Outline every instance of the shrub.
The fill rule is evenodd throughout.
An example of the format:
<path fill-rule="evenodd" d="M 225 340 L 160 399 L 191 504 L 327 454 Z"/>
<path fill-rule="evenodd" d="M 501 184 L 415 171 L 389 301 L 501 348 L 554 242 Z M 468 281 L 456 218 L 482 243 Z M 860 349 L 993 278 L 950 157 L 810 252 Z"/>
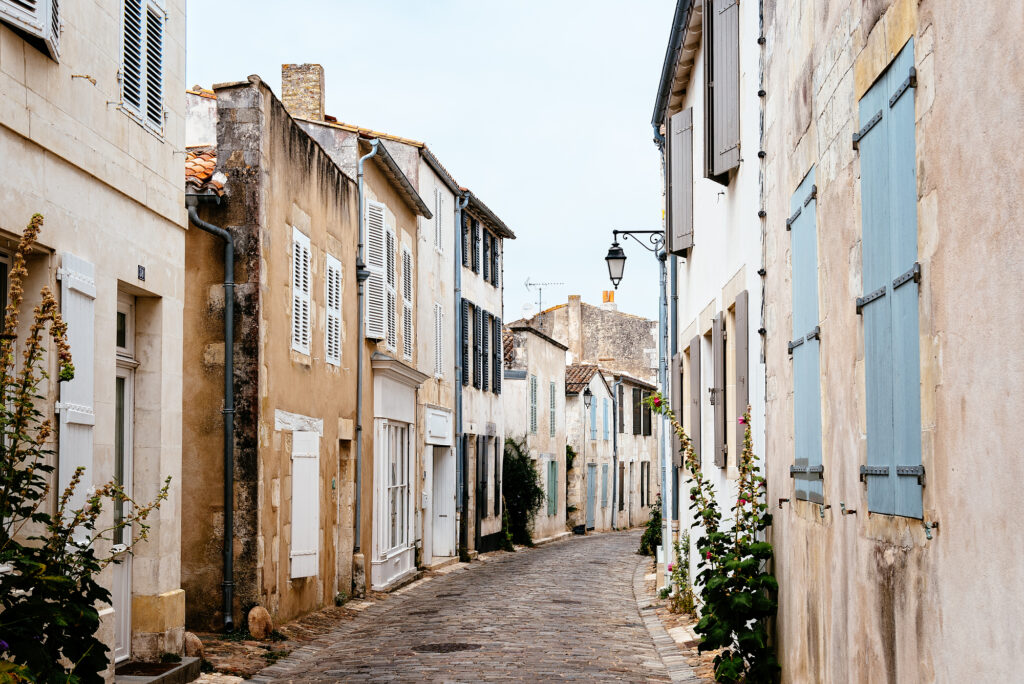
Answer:
<path fill-rule="evenodd" d="M 503 464 L 502 485 L 509 530 L 514 543 L 532 546 L 532 538 L 530 530 L 534 518 L 545 501 L 545 493 L 538 480 L 538 474 L 526 446 L 525 437 L 518 439 L 506 438 Z"/>
<path fill-rule="evenodd" d="M 650 516 L 641 539 L 640 546 L 637 553 L 643 555 L 654 556 L 657 548 L 662 542 L 662 502 L 660 492 L 651 508 Z"/>

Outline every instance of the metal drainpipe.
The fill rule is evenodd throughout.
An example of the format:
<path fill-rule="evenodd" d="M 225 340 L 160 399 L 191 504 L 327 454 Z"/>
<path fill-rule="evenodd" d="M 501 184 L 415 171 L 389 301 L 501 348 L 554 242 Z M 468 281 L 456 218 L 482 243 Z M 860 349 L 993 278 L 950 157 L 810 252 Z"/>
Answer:
<path fill-rule="evenodd" d="M 233 352 L 234 326 L 234 283 L 233 278 L 234 256 L 234 243 L 232 234 L 224 229 L 206 222 L 199 218 L 197 211 L 198 204 L 201 200 L 219 203 L 219 199 L 208 196 L 188 195 L 186 201 L 189 219 L 197 227 L 225 241 L 224 258 L 224 281 L 225 299 L 224 322 L 225 356 L 224 389 L 224 407 L 222 411 L 224 423 L 223 457 L 224 473 L 223 504 L 224 508 L 223 579 L 222 583 L 224 623 L 225 631 L 233 630 L 233 525 L 234 453 L 234 398 L 233 385 L 234 375 Z"/>
<path fill-rule="evenodd" d="M 671 521 L 674 520 L 675 507 L 667 505 L 676 497 L 672 496 L 678 485 L 678 476 L 671 464 L 665 442 L 669 421 L 663 417 L 660 444 L 662 452 L 665 456 L 663 463 L 662 509 L 663 513 L 663 550 L 665 554 L 666 568 L 669 561 L 668 545 L 671 538 Z M 668 257 L 667 246 L 667 234 L 670 227 L 666 225 L 666 250 L 658 257 L 661 261 L 661 332 L 663 337 L 658 347 L 662 350 L 661 366 L 659 370 L 662 375 L 662 393 L 668 392 L 667 379 L 667 358 L 665 358 L 669 345 L 665 338 L 668 334 L 668 320 L 665 274 L 665 262 Z M 671 259 L 671 281 L 673 304 L 671 314 L 671 352 L 674 357 L 677 350 L 677 268 L 676 259 Z M 658 149 L 664 179 L 667 173 L 665 166 L 665 148 L 666 140 L 657 123 L 652 122 L 652 126 L 655 144 Z M 667 486 L 670 469 L 672 473 L 672 491 Z M 666 575 L 666 587 L 669 582 Z"/>
<path fill-rule="evenodd" d="M 667 253 L 664 249 L 658 255 L 660 271 L 659 353 L 659 369 L 660 387 L 663 397 L 667 391 L 667 372 L 666 359 L 668 333 L 666 265 Z M 659 451 L 662 463 L 662 499 L 663 531 L 662 546 L 666 568 L 668 561 L 668 545 L 671 537 L 669 516 L 665 515 L 666 503 L 668 496 L 668 482 L 670 467 L 669 454 L 665 444 L 666 432 L 664 428 L 666 421 L 662 418 L 662 429 L 659 433 Z M 664 587 L 668 585 L 668 579 L 666 574 Z"/>
<path fill-rule="evenodd" d="M 366 339 L 363 319 L 364 313 L 364 282 L 369 276 L 364 259 L 364 179 L 363 166 L 365 161 L 375 156 L 378 150 L 379 140 L 375 139 L 371 141 L 372 148 L 370 152 L 358 160 L 357 167 L 358 202 L 358 241 L 356 266 L 357 288 L 357 324 L 359 333 L 358 338 L 357 361 L 356 433 L 355 511 L 354 552 L 359 552 L 361 548 L 361 496 L 362 474 L 362 410 L 363 388 L 363 349 Z"/>
<path fill-rule="evenodd" d="M 612 497 L 611 526 L 615 530 L 617 518 L 617 502 L 616 495 L 617 485 L 618 449 L 618 441 L 617 437 L 618 433 L 619 417 L 619 412 L 622 408 L 618 401 L 618 389 L 622 384 L 622 380 L 618 380 L 613 383 L 613 407 L 615 407 L 615 411 L 613 411 L 613 440 L 612 487 Z"/>
<path fill-rule="evenodd" d="M 463 374 L 461 346 L 462 342 L 461 316 L 462 306 L 461 280 L 462 242 L 462 213 L 469 201 L 468 192 L 458 197 L 456 204 L 455 225 L 454 274 L 455 291 L 455 341 L 456 345 L 455 362 L 455 433 L 456 457 L 462 468 L 456 468 L 461 472 L 462 482 L 456 484 L 463 494 L 458 504 L 461 511 L 459 529 L 459 546 L 468 547 L 468 529 L 466 518 L 467 511 L 464 500 L 466 496 L 466 481 L 465 446 L 463 434 L 462 378 Z"/>

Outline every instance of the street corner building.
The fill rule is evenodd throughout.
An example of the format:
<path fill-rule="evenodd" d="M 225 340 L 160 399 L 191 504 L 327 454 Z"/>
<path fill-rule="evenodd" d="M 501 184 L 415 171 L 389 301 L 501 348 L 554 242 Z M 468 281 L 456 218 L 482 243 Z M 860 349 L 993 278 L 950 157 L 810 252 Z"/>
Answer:
<path fill-rule="evenodd" d="M 57 452 L 54 489 L 62 492 L 79 466 L 87 470 L 73 504 L 83 505 L 88 487 L 114 480 L 136 501 L 154 500 L 167 477 L 172 477 L 169 498 L 150 519 L 149 539 L 103 571 L 98 581 L 112 593 L 112 605 L 101 607 L 101 639 L 111 648 L 114 660 L 149 659 L 182 651 L 185 602 L 179 570 L 181 491 L 182 322 L 186 220 L 180 181 L 185 109 L 181 98 L 164 96 L 184 89 L 185 0 L 137 0 L 112 13 L 102 2 L 41 3 L 4 0 L 0 2 L 0 275 L 5 306 L 11 260 L 21 232 L 37 211 L 46 218 L 36 250 L 28 257 L 25 307 L 35 306 L 43 285 L 57 293 L 76 372 L 74 380 L 44 385 L 44 416 L 58 426 L 51 448 Z M 24 338 L 32 317 L 22 315 L 19 336 Z M 99 555 L 110 552 L 109 542 L 100 543 Z M 48 349 L 51 378 L 57 368 Z M 101 525 L 115 523 L 109 511 Z M 127 541 L 127 529 L 113 542 Z"/>
<path fill-rule="evenodd" d="M 1021 443 L 1019 349 L 1024 336 L 1024 308 L 1018 298 L 1005 298 L 1005 274 L 1020 272 L 1024 257 L 1014 217 L 1021 211 L 1024 163 L 1007 148 L 1004 133 L 1021 127 L 1023 76 L 1010 65 L 1021 62 L 1024 14 L 992 6 L 965 8 L 933 0 L 827 1 L 815 3 L 738 3 L 727 0 L 678 1 L 652 119 L 664 153 L 666 229 L 678 302 L 671 398 L 701 455 L 702 467 L 728 482 L 742 436 L 733 418 L 751 404 L 753 443 L 767 476 L 775 575 L 780 585 L 775 641 L 784 681 L 975 681 L 1011 678 L 1018 668 L 1013 655 L 1024 649 L 1014 597 L 1024 590 L 1019 544 L 1001 521 L 1015 505 Z"/>

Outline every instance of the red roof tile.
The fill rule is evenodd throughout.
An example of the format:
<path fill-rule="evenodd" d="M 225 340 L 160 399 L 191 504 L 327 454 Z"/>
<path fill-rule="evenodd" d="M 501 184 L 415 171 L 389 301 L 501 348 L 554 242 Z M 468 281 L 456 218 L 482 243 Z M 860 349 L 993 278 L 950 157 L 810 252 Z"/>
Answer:
<path fill-rule="evenodd" d="M 200 192 L 207 191 L 219 196 L 223 195 L 226 176 L 222 173 L 216 172 L 216 148 L 206 146 L 186 149 L 185 168 L 185 175 L 186 189 Z"/>

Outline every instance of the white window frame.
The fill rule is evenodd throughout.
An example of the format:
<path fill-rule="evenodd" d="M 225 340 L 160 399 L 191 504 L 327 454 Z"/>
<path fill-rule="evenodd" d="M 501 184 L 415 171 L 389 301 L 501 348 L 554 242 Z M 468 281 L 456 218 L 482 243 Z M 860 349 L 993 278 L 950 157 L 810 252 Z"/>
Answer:
<path fill-rule="evenodd" d="M 325 254 L 325 358 L 328 365 L 341 366 L 342 346 L 342 309 L 341 305 L 342 293 L 342 270 L 340 261 L 331 255 Z"/>
<path fill-rule="evenodd" d="M 290 263 L 290 275 L 292 295 L 291 302 L 291 349 L 306 355 L 310 355 L 311 328 L 312 324 L 311 315 L 312 261 L 310 239 L 297 228 L 292 226 L 292 253 Z M 297 261 L 303 259 L 305 272 L 305 283 L 298 282 L 296 271 Z"/>
<path fill-rule="evenodd" d="M 162 138 L 164 133 L 166 118 L 166 83 L 167 25 L 168 15 L 165 8 L 164 0 L 121 0 L 121 33 L 120 56 L 118 76 L 120 92 L 120 104 L 119 108 L 147 130 Z M 141 20 L 139 81 L 139 93 L 140 101 L 138 106 L 127 101 L 124 96 L 125 76 L 126 40 L 125 11 L 127 2 L 137 2 L 140 8 Z M 150 69 L 147 36 L 147 23 L 151 14 L 160 21 L 161 35 L 159 73 L 156 77 L 157 81 L 160 114 L 158 123 L 149 118 L 147 111 L 150 97 Z"/>
<path fill-rule="evenodd" d="M 408 547 L 411 539 L 411 503 L 410 490 L 411 452 L 410 437 L 412 432 L 410 424 L 390 421 L 385 421 L 383 427 L 385 434 L 385 466 L 384 499 L 386 510 L 385 530 L 383 555 L 388 555 Z"/>

